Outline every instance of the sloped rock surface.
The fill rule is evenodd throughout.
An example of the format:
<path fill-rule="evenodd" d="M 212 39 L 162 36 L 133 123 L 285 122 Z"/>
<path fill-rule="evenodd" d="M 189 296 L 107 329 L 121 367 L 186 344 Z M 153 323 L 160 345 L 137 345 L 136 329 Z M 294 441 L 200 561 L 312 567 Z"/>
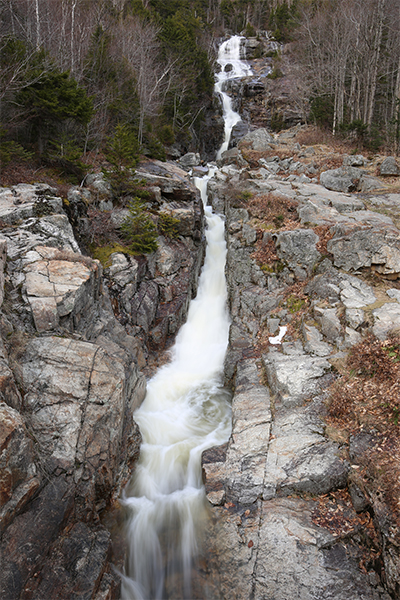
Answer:
<path fill-rule="evenodd" d="M 348 503 L 340 508 L 349 520 L 357 524 L 358 514 L 370 508 L 372 500 L 357 485 L 357 459 L 349 449 L 348 440 L 325 428 L 325 389 L 335 378 L 332 366 L 345 359 L 347 350 L 372 331 L 383 339 L 400 324 L 396 258 L 398 232 L 391 217 L 365 208 L 373 203 L 352 194 L 328 190 L 315 182 L 296 180 L 283 181 L 282 171 L 289 174 L 294 160 L 285 162 L 277 157 L 263 159 L 262 168 L 240 167 L 240 145 L 232 163 L 225 165 L 209 186 L 210 203 L 226 213 L 228 249 L 227 273 L 232 321 L 229 347 L 225 363 L 225 375 L 233 390 L 231 437 L 225 445 L 205 451 L 203 455 L 203 477 L 212 515 L 206 543 L 209 595 L 213 598 L 295 598 L 386 599 L 396 588 L 396 567 L 398 556 L 392 535 L 387 532 L 377 509 L 374 523 L 385 540 L 381 549 L 387 577 L 370 564 L 367 573 L 359 567 L 366 546 L 374 542 L 361 539 L 357 525 L 341 535 L 315 516 L 324 500 L 349 488 Z M 236 200 L 231 191 L 232 187 L 244 196 L 249 191 L 253 197 L 267 193 L 298 203 L 300 226 L 250 236 L 259 223 L 250 206 Z M 254 261 L 262 239 L 273 246 L 279 261 L 274 258 L 261 266 Z M 364 159 L 359 165 L 347 164 L 345 172 L 360 175 L 355 167 L 365 165 Z M 364 280 L 360 269 L 382 279 Z M 389 201 L 386 193 L 382 197 L 386 211 Z M 325 247 L 321 249 L 321 236 L 326 232 Z M 271 228 L 271 223 L 261 223 L 262 230 Z M 296 297 L 298 288 L 307 296 Z M 270 171 L 268 164 L 276 164 L 278 168 Z M 272 143 L 280 144 L 277 135 Z"/>

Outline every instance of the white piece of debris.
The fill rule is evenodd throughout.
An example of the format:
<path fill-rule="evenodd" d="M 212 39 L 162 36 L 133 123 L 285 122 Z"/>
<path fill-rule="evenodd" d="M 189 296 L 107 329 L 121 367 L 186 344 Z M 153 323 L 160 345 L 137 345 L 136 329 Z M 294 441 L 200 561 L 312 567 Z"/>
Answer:
<path fill-rule="evenodd" d="M 283 338 L 287 331 L 287 327 L 285 326 L 280 326 L 279 329 L 279 333 L 277 336 L 273 337 L 269 337 L 269 340 L 270 344 L 276 345 L 281 344 L 281 342 Z"/>

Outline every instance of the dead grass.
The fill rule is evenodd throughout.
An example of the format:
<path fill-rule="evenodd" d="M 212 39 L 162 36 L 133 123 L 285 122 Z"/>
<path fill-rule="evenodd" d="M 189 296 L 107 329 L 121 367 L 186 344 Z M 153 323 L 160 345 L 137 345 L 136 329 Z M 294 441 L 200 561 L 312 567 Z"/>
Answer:
<path fill-rule="evenodd" d="M 361 431 L 373 431 L 376 435 L 376 444 L 368 450 L 364 458 L 369 487 L 374 493 L 380 492 L 393 511 L 393 516 L 400 525 L 400 427 L 399 423 L 400 413 L 400 335 L 393 335 L 383 342 L 371 336 L 352 348 L 342 370 L 341 376 L 332 386 L 328 399 L 329 423 L 355 434 Z"/>
<path fill-rule="evenodd" d="M 110 212 L 102 211 L 89 207 L 88 210 L 88 216 L 90 220 L 90 236 L 89 243 L 97 246 L 101 246 L 112 243 L 123 243 L 122 239 L 119 235 L 116 227 L 112 221 Z"/>
<path fill-rule="evenodd" d="M 298 203 L 282 195 L 276 195 L 272 193 L 254 196 L 248 200 L 246 207 L 249 212 L 251 217 L 257 218 L 263 222 L 263 227 L 282 230 L 287 229 L 293 229 L 299 225 L 299 218 L 297 212 Z"/>

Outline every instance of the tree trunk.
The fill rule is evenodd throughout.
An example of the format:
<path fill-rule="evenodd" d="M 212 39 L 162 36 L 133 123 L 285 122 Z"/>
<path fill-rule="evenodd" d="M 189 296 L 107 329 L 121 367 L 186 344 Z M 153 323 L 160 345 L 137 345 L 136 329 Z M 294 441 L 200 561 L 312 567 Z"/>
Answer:
<path fill-rule="evenodd" d="M 382 38 L 383 24 L 385 0 L 379 0 L 377 10 L 377 19 L 376 32 L 374 38 L 373 54 L 371 62 L 371 72 L 370 85 L 367 96 L 368 98 L 366 109 L 365 122 L 369 130 L 371 129 L 377 85 L 377 78 Z"/>

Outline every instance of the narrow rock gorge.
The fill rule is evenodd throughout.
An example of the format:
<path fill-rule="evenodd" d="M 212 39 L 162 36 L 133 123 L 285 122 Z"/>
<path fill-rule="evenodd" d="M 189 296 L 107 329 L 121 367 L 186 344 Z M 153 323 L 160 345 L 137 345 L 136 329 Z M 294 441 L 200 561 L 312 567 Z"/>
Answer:
<path fill-rule="evenodd" d="M 346 154 L 318 143 L 306 143 L 309 130 L 293 107 L 286 112 L 289 128 L 273 135 L 270 131 L 268 61 L 249 60 L 255 74 L 229 85 L 235 108 L 242 111 L 243 121 L 235 126 L 230 147 L 218 160 L 218 169 L 208 184 L 208 200 L 214 211 L 226 216 L 227 274 L 231 322 L 224 372 L 225 384 L 232 394 L 232 432 L 228 443 L 203 451 L 202 466 L 209 516 L 194 589 L 202 589 L 198 598 L 221 599 L 387 600 L 400 598 L 400 542 L 398 513 L 365 468 L 372 451 L 386 452 L 380 424 L 367 414 L 358 430 L 331 420 L 326 400 L 351 350 L 372 334 L 381 341 L 400 328 L 400 196 L 396 186 L 397 160 Z M 138 164 L 136 176 L 145 181 L 158 208 L 178 220 L 178 238 L 159 237 L 157 252 L 139 256 L 115 251 L 106 267 L 81 252 L 91 233 L 86 207 L 95 203 L 120 224 L 127 214 L 112 204 L 110 189 L 100 172 L 88 176 L 83 187 L 71 187 L 64 202 L 53 187 L 43 183 L 0 188 L 0 301 L 1 305 L 0 454 L 1 597 L 7 600 L 83 599 L 118 600 L 124 556 L 118 498 L 130 479 L 140 453 L 141 435 L 132 415 L 146 396 L 146 377 L 158 362 L 162 363 L 196 293 L 205 248 L 203 204 L 191 177 L 208 173 L 199 156 L 192 152 L 175 161 L 144 160 Z M 246 40 L 250 60 L 259 40 Z M 398 461 L 394 447 L 391 461 Z"/>

